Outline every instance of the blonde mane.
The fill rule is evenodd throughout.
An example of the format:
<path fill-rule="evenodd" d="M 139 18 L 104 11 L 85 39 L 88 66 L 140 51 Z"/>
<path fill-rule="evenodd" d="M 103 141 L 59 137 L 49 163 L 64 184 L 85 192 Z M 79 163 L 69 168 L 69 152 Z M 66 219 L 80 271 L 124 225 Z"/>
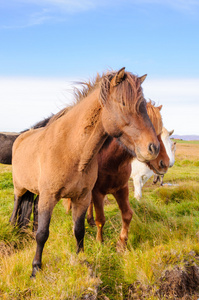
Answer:
<path fill-rule="evenodd" d="M 100 101 L 103 105 L 107 102 L 108 94 L 110 89 L 110 85 L 112 78 L 118 73 L 114 71 L 112 72 L 108 72 L 100 76 L 98 72 L 96 78 L 87 82 L 75 82 L 82 86 L 79 88 L 74 87 L 73 94 L 74 92 L 74 97 L 73 104 L 63 109 L 56 114 L 52 116 L 47 125 L 48 126 L 55 121 L 66 114 L 70 110 L 81 101 L 97 88 L 100 87 Z M 142 89 L 140 83 L 140 78 L 136 76 L 129 72 L 125 72 L 124 80 L 117 86 L 115 87 L 117 90 L 117 94 L 122 96 L 117 98 L 122 99 L 123 105 L 132 109 L 132 105 L 134 108 L 138 113 L 140 104 L 146 100 L 143 98 Z"/>
<path fill-rule="evenodd" d="M 160 111 L 162 107 L 163 106 L 160 106 L 156 107 L 154 101 L 150 100 L 147 104 L 146 106 L 147 108 L 147 112 L 151 121 L 153 125 L 157 135 L 161 134 L 163 128 L 163 124 L 162 117 Z"/>

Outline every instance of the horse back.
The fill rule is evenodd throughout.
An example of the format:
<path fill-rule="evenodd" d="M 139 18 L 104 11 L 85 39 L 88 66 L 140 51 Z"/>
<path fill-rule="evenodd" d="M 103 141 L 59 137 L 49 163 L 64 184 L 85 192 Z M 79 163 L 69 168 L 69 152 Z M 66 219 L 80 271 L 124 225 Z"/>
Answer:
<path fill-rule="evenodd" d="M 78 132 L 73 123 L 74 119 L 74 115 L 70 116 L 70 111 L 65 122 L 63 117 L 57 120 L 49 126 L 29 131 L 22 134 L 17 138 L 13 146 L 13 177 L 15 187 L 19 186 L 20 190 L 20 182 L 23 182 L 25 187 L 32 192 L 36 193 L 40 193 L 43 187 L 47 188 L 51 194 L 60 194 L 62 197 L 67 196 L 72 198 L 77 196 L 91 184 L 94 185 L 95 179 L 97 176 L 97 159 L 93 160 L 84 174 L 78 171 L 78 169 L 82 148 L 85 144 L 87 139 L 84 133 L 83 142 L 81 139 L 82 132 L 86 131 L 85 128 L 81 128 Z"/>

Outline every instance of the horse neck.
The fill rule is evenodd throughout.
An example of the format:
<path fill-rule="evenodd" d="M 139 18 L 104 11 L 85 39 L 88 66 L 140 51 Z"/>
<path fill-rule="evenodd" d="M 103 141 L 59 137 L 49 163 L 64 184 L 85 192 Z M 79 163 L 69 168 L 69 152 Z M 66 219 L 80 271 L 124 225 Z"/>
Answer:
<path fill-rule="evenodd" d="M 128 164 L 132 161 L 133 157 L 127 150 L 125 150 L 124 146 L 120 145 L 116 138 L 108 137 L 106 141 L 100 151 L 98 155 L 98 161 L 101 168 L 114 172 L 123 166 Z"/>
<path fill-rule="evenodd" d="M 97 154 L 100 150 L 108 136 L 103 127 L 101 116 L 101 112 L 103 108 L 100 104 L 98 98 L 99 100 L 99 91 L 98 89 L 84 99 L 77 105 L 77 109 L 75 110 L 75 114 L 78 118 L 82 128 L 83 142 L 82 152 L 80 156 L 80 160 L 78 169 L 80 172 L 84 171 L 89 164 L 92 160 Z"/>

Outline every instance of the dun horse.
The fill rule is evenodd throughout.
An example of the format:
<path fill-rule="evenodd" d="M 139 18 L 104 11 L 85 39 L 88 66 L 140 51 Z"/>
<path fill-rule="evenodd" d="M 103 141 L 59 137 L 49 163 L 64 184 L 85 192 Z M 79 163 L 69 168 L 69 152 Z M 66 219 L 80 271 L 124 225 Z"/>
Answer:
<path fill-rule="evenodd" d="M 138 158 L 143 161 L 155 159 L 159 152 L 159 143 L 153 127 L 146 110 L 146 103 L 143 96 L 141 85 L 146 76 L 140 78 L 128 72 L 124 72 L 124 68 L 117 72 L 112 72 L 102 76 L 93 88 L 81 101 L 65 114 L 46 127 L 26 132 L 20 135 L 14 143 L 12 159 L 15 202 L 11 221 L 15 221 L 18 204 L 23 198 L 27 191 L 39 195 L 38 212 L 38 227 L 36 235 L 37 248 L 33 263 L 32 277 L 36 275 L 37 270 L 41 268 L 42 252 L 49 235 L 49 226 L 53 208 L 62 197 L 70 197 L 72 201 L 72 211 L 74 226 L 74 231 L 77 243 L 77 252 L 83 249 L 84 234 L 85 230 L 84 225 L 85 214 L 90 203 L 92 190 L 97 179 L 98 169 L 97 155 L 109 136 L 116 138 L 126 149 L 131 155 L 135 153 Z"/>
<path fill-rule="evenodd" d="M 93 207 L 92 203 L 90 204 L 87 215 L 88 224 L 93 225 L 96 223 L 97 227 L 97 240 L 102 241 L 103 239 L 103 228 L 105 223 L 104 206 L 104 199 L 106 194 L 113 194 L 119 206 L 122 216 L 122 228 L 118 244 L 118 248 L 125 248 L 128 237 L 128 231 L 132 216 L 133 213 L 130 207 L 128 182 L 131 172 L 131 163 L 134 156 L 117 143 L 117 139 L 109 137 L 98 154 L 98 177 L 92 192 L 92 200 L 94 204 L 96 215 L 95 223 L 93 216 Z M 156 159 L 146 163 L 159 174 L 163 174 L 167 171 L 169 164 L 169 159 L 164 146 L 162 142 L 160 134 L 162 130 L 162 120 L 160 112 L 162 106 L 155 107 L 151 101 L 147 103 L 147 112 L 157 133 L 160 144 L 160 152 Z M 68 204 L 71 202 L 68 198 Z"/>

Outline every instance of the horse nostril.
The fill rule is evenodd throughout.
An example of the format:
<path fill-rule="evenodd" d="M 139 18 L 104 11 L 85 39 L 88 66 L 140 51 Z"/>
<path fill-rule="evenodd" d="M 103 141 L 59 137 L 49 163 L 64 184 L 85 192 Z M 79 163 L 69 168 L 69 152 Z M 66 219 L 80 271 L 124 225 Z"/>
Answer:
<path fill-rule="evenodd" d="M 150 143 L 148 147 L 149 152 L 152 154 L 157 154 L 159 151 L 159 149 L 157 148 L 155 144 L 151 143 Z"/>
<path fill-rule="evenodd" d="M 165 165 L 163 161 L 162 160 L 159 162 L 159 166 L 162 168 L 165 168 Z"/>
<path fill-rule="evenodd" d="M 153 145 L 154 144 L 150 143 L 148 149 L 150 153 L 153 153 Z"/>

